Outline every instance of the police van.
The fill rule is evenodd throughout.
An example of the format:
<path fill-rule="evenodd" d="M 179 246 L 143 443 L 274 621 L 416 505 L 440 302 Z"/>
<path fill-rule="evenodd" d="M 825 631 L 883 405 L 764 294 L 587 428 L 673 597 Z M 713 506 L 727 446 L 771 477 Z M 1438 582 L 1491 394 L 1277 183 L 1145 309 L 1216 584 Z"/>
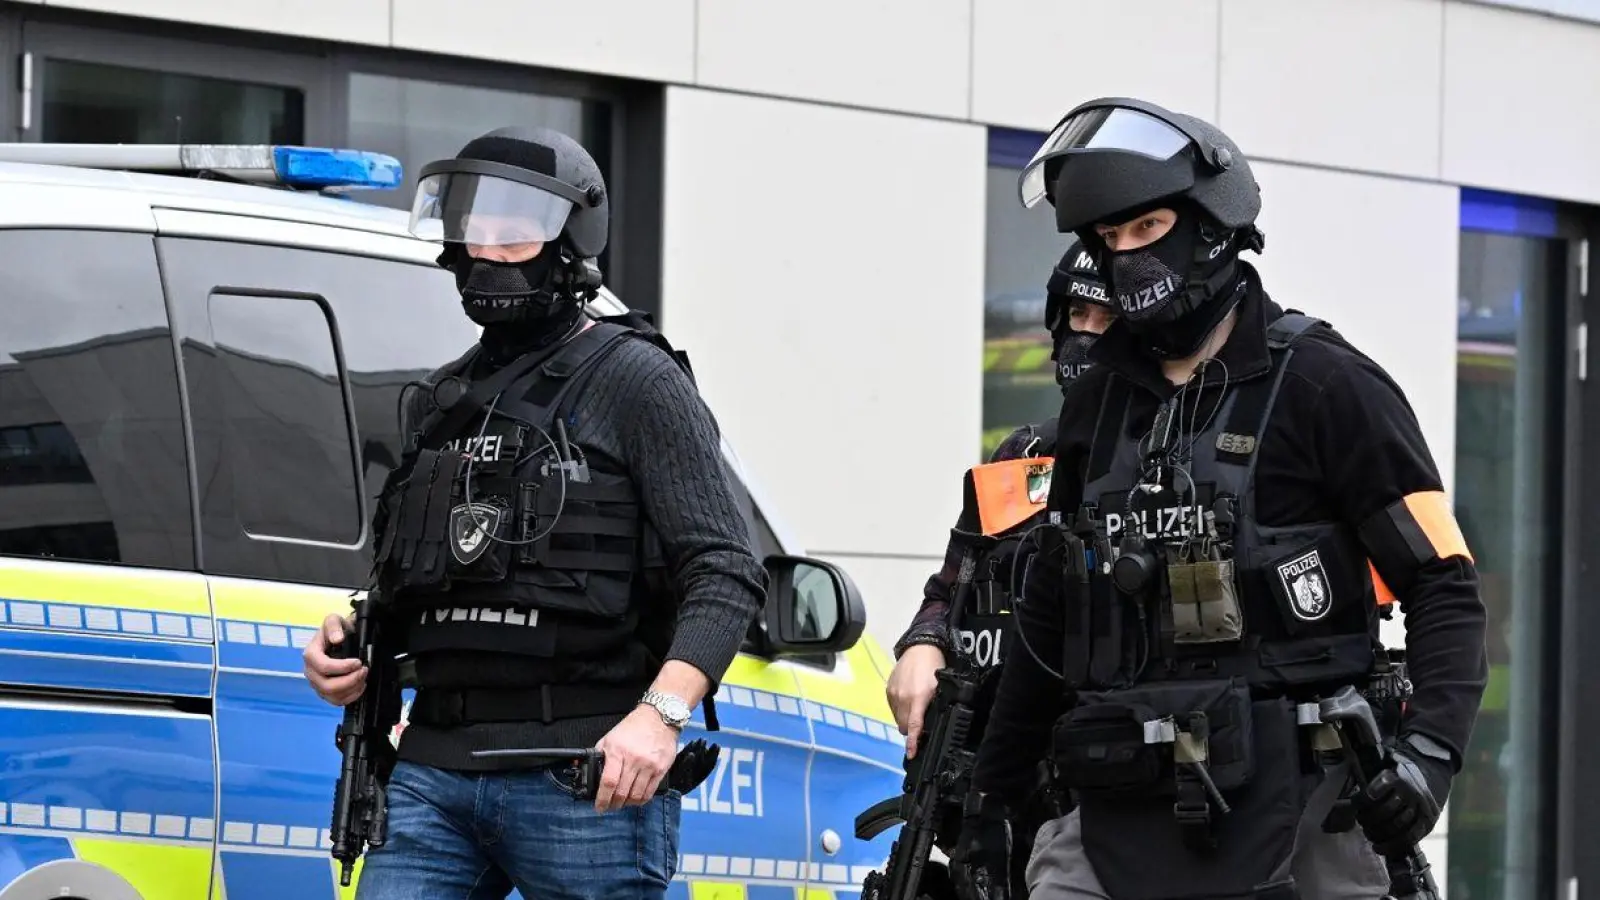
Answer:
<path fill-rule="evenodd" d="M 345 610 L 370 566 L 373 495 L 399 458 L 398 402 L 402 387 L 456 357 L 477 339 L 449 273 L 434 264 L 440 248 L 407 234 L 407 214 L 338 196 L 347 189 L 400 187 L 399 163 L 378 154 L 315 148 L 0 144 L 0 627 L 0 900 L 313 900 L 354 895 L 339 886 L 329 836 L 339 711 L 317 698 L 303 678 L 301 651 L 326 613 Z M 724 451 L 757 551 L 794 571 L 773 594 L 716 694 L 721 754 L 716 771 L 686 797 L 673 897 L 812 898 L 855 895 L 865 874 L 885 861 L 895 830 L 863 842 L 852 834 L 855 814 L 902 787 L 904 745 L 883 698 L 891 658 L 865 633 L 862 601 L 842 570 L 802 556 L 726 441 Z M 590 313 L 619 314 L 623 304 L 603 290 Z M 705 727 L 699 710 L 684 738 Z"/>

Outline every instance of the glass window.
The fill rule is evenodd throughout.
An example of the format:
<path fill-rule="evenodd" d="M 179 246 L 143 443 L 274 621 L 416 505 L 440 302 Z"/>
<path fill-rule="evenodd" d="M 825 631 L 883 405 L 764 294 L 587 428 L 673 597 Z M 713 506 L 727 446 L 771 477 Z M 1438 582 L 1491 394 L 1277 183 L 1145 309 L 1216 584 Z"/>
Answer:
<path fill-rule="evenodd" d="M 352 544 L 360 537 L 361 527 L 350 418 L 345 399 L 348 387 L 341 375 L 328 317 L 318 298 L 302 296 L 246 295 L 218 291 L 209 297 L 210 322 L 219 360 L 222 421 L 219 438 L 241 478 L 237 479 L 234 499 L 240 525 L 251 535 Z"/>
<path fill-rule="evenodd" d="M 1045 135 L 991 128 L 987 180 L 984 333 L 981 459 L 987 459 L 1003 438 L 1020 426 L 1036 423 L 1059 413 L 1062 398 L 1049 357 L 1052 348 L 1044 319 L 1047 280 L 1072 237 L 1056 232 L 1052 208 L 1046 203 L 1027 210 L 1018 201 L 1017 177 Z"/>
<path fill-rule="evenodd" d="M 370 535 L 355 546 L 331 546 L 262 539 L 279 535 L 351 543 L 366 532 L 358 515 L 370 517 L 385 479 L 400 460 L 399 402 L 402 389 L 462 355 L 478 338 L 478 329 L 462 312 L 452 275 L 439 267 L 295 248 L 167 237 L 161 241 L 163 262 L 184 336 L 184 356 L 194 416 L 206 571 L 215 573 L 354 587 L 364 582 L 372 564 Z M 355 451 L 350 451 L 347 418 L 354 418 Z M 365 495 L 360 514 L 350 500 L 355 490 Z M 242 440 L 251 445 L 246 453 L 231 450 Z M 359 461 L 359 477 L 350 473 L 352 459 Z M 337 385 L 341 365 L 347 388 Z"/>
<path fill-rule="evenodd" d="M 186 569 L 194 566 L 192 516 L 184 434 L 173 346 L 150 236 L 124 233 L 0 231 L 0 402 L 0 554 Z"/>
<path fill-rule="evenodd" d="M 100 143 L 304 143 L 304 98 L 300 90 L 103 64 L 47 59 L 42 69 L 42 142 Z"/>
<path fill-rule="evenodd" d="M 433 160 L 453 156 L 468 141 L 493 128 L 512 125 L 545 126 L 566 133 L 589 149 L 604 169 L 606 162 L 595 142 L 603 136 L 594 124 L 604 107 L 583 100 L 364 73 L 350 75 L 348 145 L 391 155 L 402 161 L 407 183 L 398 191 L 362 192 L 357 199 L 409 210 L 420 167 Z"/>
<path fill-rule="evenodd" d="M 1480 205 L 1464 200 L 1461 245 L 1455 484 L 1455 513 L 1475 557 L 1488 616 L 1489 683 L 1464 765 L 1452 788 L 1448 810 L 1448 884 L 1451 898 L 1529 900 L 1539 895 L 1541 858 L 1554 852 L 1551 809 L 1542 775 L 1555 733 L 1547 724 L 1556 711 L 1546 688 L 1550 611 L 1561 595 L 1560 554 L 1562 505 L 1563 403 L 1567 242 L 1553 237 L 1554 213 L 1542 216 L 1504 207 L 1505 215 L 1485 216 Z"/>

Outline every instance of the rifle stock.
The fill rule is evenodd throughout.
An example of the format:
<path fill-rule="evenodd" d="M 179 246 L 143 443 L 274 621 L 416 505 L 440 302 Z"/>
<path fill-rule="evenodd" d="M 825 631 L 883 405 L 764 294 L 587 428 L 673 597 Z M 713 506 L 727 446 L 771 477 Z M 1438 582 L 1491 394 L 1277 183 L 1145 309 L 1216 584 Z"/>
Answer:
<path fill-rule="evenodd" d="M 335 787 L 330 834 L 332 857 L 341 863 L 340 885 L 349 887 L 355 863 L 367 847 L 380 847 L 386 842 L 387 802 L 385 787 L 394 763 L 395 752 L 388 735 L 399 717 L 399 687 L 393 655 L 384 648 L 378 610 L 380 603 L 375 588 L 357 602 L 354 627 L 341 642 L 328 648 L 329 657 L 360 659 L 369 672 L 363 694 L 346 706 L 335 736 L 341 754 L 340 775 Z"/>

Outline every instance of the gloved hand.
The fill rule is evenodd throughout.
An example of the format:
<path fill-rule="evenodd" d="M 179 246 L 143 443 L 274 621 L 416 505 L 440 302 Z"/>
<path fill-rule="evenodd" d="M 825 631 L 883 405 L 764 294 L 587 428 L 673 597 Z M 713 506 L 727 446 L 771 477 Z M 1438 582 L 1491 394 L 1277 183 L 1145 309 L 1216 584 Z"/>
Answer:
<path fill-rule="evenodd" d="M 1392 755 L 1392 765 L 1371 781 L 1366 790 L 1352 797 L 1356 819 L 1379 854 L 1386 857 L 1402 855 L 1428 835 L 1435 826 L 1447 797 L 1455 769 L 1449 751 L 1431 739 L 1419 734 L 1400 736 Z"/>
<path fill-rule="evenodd" d="M 950 857 L 950 868 L 957 895 L 962 900 L 1008 900 L 1011 896 L 1010 870 L 1011 836 L 1008 809 L 998 797 L 973 791 L 965 800 L 960 839 Z"/>

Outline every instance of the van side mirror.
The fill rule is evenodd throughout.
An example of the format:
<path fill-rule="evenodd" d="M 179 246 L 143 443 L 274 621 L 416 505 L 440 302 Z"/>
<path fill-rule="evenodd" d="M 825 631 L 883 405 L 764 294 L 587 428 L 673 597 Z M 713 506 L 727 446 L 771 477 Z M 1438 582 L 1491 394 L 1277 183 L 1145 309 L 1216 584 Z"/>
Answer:
<path fill-rule="evenodd" d="M 865 608 L 859 589 L 840 567 L 813 558 L 775 554 L 766 557 L 764 563 L 769 576 L 768 595 L 764 611 L 766 653 L 772 657 L 821 654 L 847 650 L 857 642 L 865 628 Z"/>

